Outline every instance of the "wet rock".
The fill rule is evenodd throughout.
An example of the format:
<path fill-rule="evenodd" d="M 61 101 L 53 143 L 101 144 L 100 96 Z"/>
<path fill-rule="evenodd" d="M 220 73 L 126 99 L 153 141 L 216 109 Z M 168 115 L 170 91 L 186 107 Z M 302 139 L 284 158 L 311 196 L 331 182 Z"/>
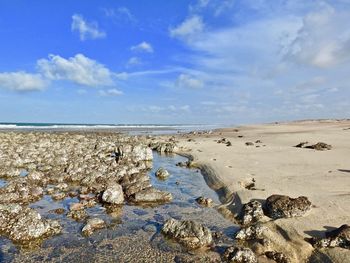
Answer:
<path fill-rule="evenodd" d="M 66 194 L 62 192 L 56 192 L 58 193 L 53 193 L 51 196 L 53 200 L 61 200 L 65 198 L 66 196 Z"/>
<path fill-rule="evenodd" d="M 109 185 L 103 193 L 102 196 L 102 200 L 107 203 L 112 204 L 123 204 L 124 200 L 124 195 L 123 190 L 121 185 L 117 184 L 111 184 L 113 185 Z"/>
<path fill-rule="evenodd" d="M 7 236 L 12 240 L 18 242 L 30 241 L 35 239 L 57 234 L 61 232 L 61 227 L 58 222 L 54 220 L 50 220 L 42 219 L 40 214 L 31 208 L 23 207 L 17 204 L 9 204 L 5 205 L 0 205 L 0 232 L 4 233 Z"/>
<path fill-rule="evenodd" d="M 258 263 L 257 258 L 253 251 L 251 249 L 243 247 L 228 247 L 224 253 L 223 258 L 229 262 L 236 263 Z"/>
<path fill-rule="evenodd" d="M 44 174 L 42 172 L 38 171 L 31 171 L 27 176 L 27 177 L 29 181 L 40 182 L 44 179 Z"/>
<path fill-rule="evenodd" d="M 259 221 L 264 215 L 262 207 L 262 205 L 259 201 L 253 200 L 255 201 L 251 201 L 243 205 L 242 210 L 239 217 L 243 225 L 244 224 L 245 225 L 253 223 Z"/>
<path fill-rule="evenodd" d="M 281 195 L 273 195 L 268 197 L 266 201 L 265 208 L 265 212 L 268 217 L 275 219 L 282 218 L 297 217 L 302 216 L 311 209 L 311 203 L 306 196 L 302 196 L 295 198 L 291 198 L 287 196 Z"/>
<path fill-rule="evenodd" d="M 155 174 L 156 177 L 163 180 L 169 177 L 169 172 L 165 169 L 162 167 L 158 169 Z"/>
<path fill-rule="evenodd" d="M 267 251 L 266 253 L 265 251 L 265 256 L 270 259 L 273 260 L 278 263 L 291 263 L 291 260 L 286 256 L 282 253 L 281 252 L 271 251 Z"/>
<path fill-rule="evenodd" d="M 330 248 L 339 247 L 347 249 L 350 249 L 350 226 L 346 224 L 345 224 L 334 230 L 325 233 L 325 238 L 318 239 L 314 238 L 312 242 L 315 247 L 332 247 Z"/>
<path fill-rule="evenodd" d="M 102 219 L 98 218 L 92 218 L 88 220 L 86 225 L 83 227 L 82 232 L 84 235 L 89 236 L 95 231 L 99 229 L 101 229 L 105 227 L 106 225 L 104 221 Z"/>
<path fill-rule="evenodd" d="M 213 204 L 213 200 L 209 198 L 206 198 L 202 196 L 200 198 L 199 196 L 196 200 L 197 203 L 203 206 L 207 206 L 208 207 L 212 205 Z"/>
<path fill-rule="evenodd" d="M 241 240 L 258 240 L 263 238 L 263 232 L 268 229 L 264 226 L 260 224 L 256 224 L 254 225 L 248 226 L 241 229 L 236 233 L 235 238 Z"/>
<path fill-rule="evenodd" d="M 70 211 L 76 211 L 84 209 L 84 205 L 81 203 L 72 203 L 69 208 Z"/>
<path fill-rule="evenodd" d="M 188 220 L 183 221 L 179 221 L 174 219 L 170 219 L 165 222 L 162 228 L 162 233 L 168 237 L 172 238 L 182 245 L 191 250 L 196 249 L 203 247 L 210 246 L 213 241 L 211 231 L 206 227 L 194 221 Z"/>
<path fill-rule="evenodd" d="M 165 192 L 151 187 L 143 190 L 134 194 L 133 201 L 137 203 L 146 203 L 150 202 L 161 203 L 169 202 L 172 200 L 172 196 L 171 193 Z"/>
<path fill-rule="evenodd" d="M 67 217 L 69 217 L 77 221 L 81 221 L 87 218 L 88 216 L 87 212 L 83 209 L 79 210 L 75 210 L 71 211 L 67 214 Z"/>

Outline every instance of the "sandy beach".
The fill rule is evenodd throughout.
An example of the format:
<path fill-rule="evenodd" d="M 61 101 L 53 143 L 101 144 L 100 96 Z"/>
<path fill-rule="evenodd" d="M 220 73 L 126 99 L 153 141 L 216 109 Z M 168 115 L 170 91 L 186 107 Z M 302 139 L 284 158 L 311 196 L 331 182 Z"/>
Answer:
<path fill-rule="evenodd" d="M 303 216 L 298 217 L 274 220 L 271 227 L 277 227 L 279 234 L 278 241 L 275 245 L 296 262 L 305 262 L 314 251 L 311 245 L 303 239 L 313 237 L 322 237 L 326 231 L 332 230 L 350 222 L 350 163 L 349 159 L 350 153 L 350 120 L 324 120 L 320 121 L 303 121 L 287 123 L 277 123 L 261 125 L 252 125 L 218 130 L 210 134 L 192 134 L 179 138 L 179 144 L 182 148 L 182 152 L 191 155 L 194 162 L 210 169 L 215 182 L 212 186 L 218 190 L 225 186 L 232 195 L 232 199 L 225 205 L 237 216 L 243 204 L 253 200 L 259 200 L 263 202 L 269 196 L 275 194 L 287 195 L 293 198 L 300 196 L 307 196 L 312 204 L 312 209 Z M 328 255 L 331 261 L 327 261 L 325 256 L 320 262 L 350 262 L 350 250 L 335 248 L 321 252 Z M 319 151 L 312 149 L 292 147 L 302 142 L 308 142 L 312 144 L 322 142 L 332 145 L 332 150 Z M 227 147 L 226 143 L 217 143 L 224 138 L 232 145 Z"/>

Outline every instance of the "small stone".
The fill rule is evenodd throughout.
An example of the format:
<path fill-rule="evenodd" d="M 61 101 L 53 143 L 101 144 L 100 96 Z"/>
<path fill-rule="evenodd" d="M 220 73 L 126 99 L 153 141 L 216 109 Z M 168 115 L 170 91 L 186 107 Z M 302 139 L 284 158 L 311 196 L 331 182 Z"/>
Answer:
<path fill-rule="evenodd" d="M 169 172 L 165 169 L 162 167 L 158 169 L 155 174 L 156 177 L 163 180 L 169 177 Z"/>
<path fill-rule="evenodd" d="M 236 233 L 235 238 L 241 240 L 258 240 L 263 238 L 263 233 L 267 228 L 260 224 L 255 224 L 257 225 L 253 225 L 245 227 L 241 229 Z"/>
<path fill-rule="evenodd" d="M 171 193 L 166 192 L 156 189 L 152 187 L 150 187 L 134 194 L 133 201 L 137 203 L 147 203 L 151 202 L 160 203 L 170 202 L 172 200 L 172 196 Z"/>
<path fill-rule="evenodd" d="M 302 196 L 295 198 L 291 198 L 287 196 L 281 195 L 273 195 L 268 197 L 266 201 L 265 208 L 266 215 L 273 219 L 284 218 L 297 217 L 302 216 L 311 209 L 311 203 L 306 196 Z"/>
<path fill-rule="evenodd" d="M 61 200 L 65 198 L 66 196 L 66 194 L 61 192 L 57 192 L 59 193 L 55 193 L 51 195 L 52 199 L 58 201 L 56 200 Z"/>
<path fill-rule="evenodd" d="M 266 257 L 273 260 L 278 263 L 291 263 L 290 259 L 283 254 L 284 253 L 273 251 L 269 251 L 265 252 Z"/>
<path fill-rule="evenodd" d="M 72 203 L 69 208 L 70 211 L 76 211 L 84 209 L 84 205 L 81 203 Z"/>
<path fill-rule="evenodd" d="M 230 247 L 226 249 L 223 256 L 228 262 L 237 263 L 258 263 L 257 258 L 253 251 L 251 249 L 243 247 Z"/>
<path fill-rule="evenodd" d="M 199 196 L 196 200 L 197 203 L 203 206 L 207 206 L 208 207 L 212 205 L 213 201 L 212 199 L 203 197 L 202 195 L 200 198 Z"/>
<path fill-rule="evenodd" d="M 102 219 L 98 218 L 93 218 L 88 220 L 86 225 L 83 227 L 82 232 L 84 235 L 89 236 L 95 231 L 95 230 L 104 228 L 106 225 L 104 221 Z"/>
<path fill-rule="evenodd" d="M 305 148 L 318 150 L 318 151 L 331 150 L 332 148 L 332 146 L 322 142 L 319 142 L 315 144 L 310 146 L 306 146 Z"/>
<path fill-rule="evenodd" d="M 246 142 L 245 145 L 248 146 L 253 146 L 255 144 L 251 142 Z"/>

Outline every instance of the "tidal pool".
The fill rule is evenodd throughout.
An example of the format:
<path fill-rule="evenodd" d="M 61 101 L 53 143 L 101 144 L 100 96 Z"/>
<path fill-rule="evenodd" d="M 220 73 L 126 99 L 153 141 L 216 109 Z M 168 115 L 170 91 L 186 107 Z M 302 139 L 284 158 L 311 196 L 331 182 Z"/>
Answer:
<path fill-rule="evenodd" d="M 220 250 L 220 246 L 228 245 L 233 243 L 232 237 L 237 228 L 234 223 L 224 218 L 215 208 L 202 207 L 196 203 L 195 199 L 200 196 L 212 198 L 216 206 L 220 204 L 219 198 L 215 191 L 209 188 L 199 170 L 179 167 L 175 164 L 188 160 L 184 157 L 176 155 L 160 155 L 154 152 L 153 169 L 149 172 L 152 183 L 156 188 L 173 193 L 173 202 L 155 206 L 138 206 L 127 204 L 110 211 L 99 204 L 87 210 L 89 217 L 98 217 L 104 219 L 107 224 L 107 228 L 97 231 L 89 237 L 84 237 L 81 232 L 84 222 L 78 222 L 66 216 L 70 204 L 79 202 L 77 198 L 66 198 L 60 201 L 55 201 L 46 195 L 39 201 L 29 205 L 37 211 L 44 217 L 58 220 L 64 229 L 61 234 L 47 239 L 40 243 L 30 245 L 31 249 L 16 245 L 4 237 L 0 237 L 0 262 L 7 262 L 128 262 L 177 262 L 178 256 L 195 257 L 197 253 L 188 253 L 180 246 L 170 240 L 165 239 L 160 232 L 161 227 L 165 220 L 172 218 L 182 220 L 189 219 L 194 220 L 207 226 L 213 231 L 222 232 L 222 237 L 217 242 L 217 246 L 210 251 L 200 253 L 210 255 Z M 169 171 L 170 175 L 168 179 L 164 180 L 157 179 L 154 174 L 159 167 L 163 167 Z M 66 211 L 62 214 L 52 213 L 52 210 L 62 208 Z"/>

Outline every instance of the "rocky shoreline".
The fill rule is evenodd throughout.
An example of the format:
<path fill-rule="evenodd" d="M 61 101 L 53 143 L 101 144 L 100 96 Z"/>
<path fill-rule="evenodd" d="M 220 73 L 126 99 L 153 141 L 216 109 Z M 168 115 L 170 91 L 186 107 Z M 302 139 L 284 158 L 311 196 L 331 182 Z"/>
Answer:
<path fill-rule="evenodd" d="M 49 213 L 62 214 L 71 220 L 83 223 L 81 230 L 81 237 L 88 237 L 107 229 L 109 223 L 102 218 L 89 215 L 88 210 L 97 207 L 102 207 L 110 212 L 119 211 L 126 205 L 146 206 L 157 207 L 173 201 L 172 194 L 152 186 L 149 172 L 152 167 L 153 151 L 163 154 L 176 153 L 187 157 L 189 161 L 177 163 L 178 167 L 201 170 L 204 179 L 208 186 L 216 192 L 221 202 L 218 204 L 206 196 L 198 196 L 194 199 L 200 207 L 213 209 L 240 228 L 228 236 L 204 224 L 192 220 L 190 215 L 187 220 L 177 216 L 164 219 L 158 229 L 146 227 L 144 231 L 156 231 L 152 239 L 167 240 L 179 244 L 181 253 L 176 249 L 168 256 L 169 248 L 159 251 L 167 258 L 156 262 L 169 262 L 170 257 L 175 262 L 313 262 L 325 262 L 326 255 L 324 250 L 329 248 L 350 249 L 350 227 L 346 224 L 319 237 L 307 239 L 291 229 L 282 228 L 279 222 L 284 219 L 306 217 L 315 207 L 307 196 L 293 196 L 274 194 L 259 200 L 254 199 L 244 203 L 242 197 L 223 181 L 215 168 L 193 155 L 193 148 L 189 149 L 183 142 L 194 142 L 197 134 L 189 134 L 173 136 L 129 136 L 112 133 L 57 132 L 53 133 L 41 132 L 0 132 L 0 160 L 1 164 L 0 177 L 5 183 L 0 189 L 0 233 L 18 245 L 28 247 L 62 233 L 62 227 L 59 220 L 43 217 L 30 206 L 45 196 L 57 201 L 73 198 L 77 201 L 70 204 L 67 209 L 54 209 Z M 162 167 L 156 167 L 154 175 L 159 181 L 166 181 L 172 175 Z M 333 262 L 345 262 L 343 250 L 332 258 L 343 260 Z M 127 262 L 152 262 L 151 258 L 139 258 Z M 244 185 L 249 190 L 257 188 L 253 181 Z M 232 147 L 231 141 L 221 139 L 227 147 Z M 198 136 L 211 137 L 212 133 L 203 133 Z M 175 187 L 182 183 L 176 181 Z"/>

